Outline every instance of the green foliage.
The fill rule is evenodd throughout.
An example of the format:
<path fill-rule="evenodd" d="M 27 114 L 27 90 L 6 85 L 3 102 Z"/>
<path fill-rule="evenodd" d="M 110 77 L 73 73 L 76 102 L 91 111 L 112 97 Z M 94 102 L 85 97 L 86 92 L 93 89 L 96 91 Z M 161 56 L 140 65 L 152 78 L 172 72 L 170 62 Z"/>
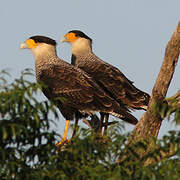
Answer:
<path fill-rule="evenodd" d="M 173 115 L 174 117 L 173 122 L 178 125 L 179 123 L 180 125 L 180 91 L 173 96 L 164 100 L 163 102 L 156 102 L 153 107 L 153 109 L 152 109 L 155 114 L 158 113 L 161 117 L 163 120 L 166 116 L 169 120 L 171 116 L 171 120 Z"/>
<path fill-rule="evenodd" d="M 34 95 L 36 94 L 39 88 L 36 83 L 31 83 L 24 79 L 25 75 L 29 74 L 29 71 L 25 71 L 21 77 L 22 78 L 15 80 L 12 84 L 7 84 L 4 78 L 1 78 L 3 82 L 1 86 L 0 93 L 0 154 L 0 173 L 5 175 L 9 178 L 14 174 L 21 172 L 26 172 L 30 168 L 38 164 L 44 164 L 48 161 L 46 152 L 49 151 L 56 151 L 52 148 L 55 143 L 55 132 L 48 133 L 49 127 L 49 121 L 52 121 L 48 118 L 50 111 L 54 113 L 55 117 L 57 117 L 57 113 L 53 106 L 48 104 L 48 102 L 39 102 Z M 36 155 L 39 154 L 40 156 Z"/>
<path fill-rule="evenodd" d="M 49 101 L 39 101 L 37 98 L 40 86 L 35 83 L 31 83 L 25 79 L 26 74 L 29 74 L 29 71 L 25 71 L 20 78 L 8 85 L 4 77 L 0 78 L 1 83 L 0 88 L 0 179 L 75 179 L 106 179 L 111 180 L 124 179 L 122 180 L 131 179 L 179 179 L 180 175 L 180 132 L 172 132 L 165 136 L 160 141 L 154 141 L 154 150 L 142 157 L 137 154 L 137 149 L 146 150 L 149 145 L 145 142 L 138 142 L 130 147 L 126 146 L 128 135 L 126 134 L 122 135 L 119 127 L 116 125 L 108 131 L 108 139 L 103 139 L 99 138 L 94 135 L 88 130 L 83 129 L 79 132 L 81 136 L 72 139 L 71 143 L 59 149 L 55 146 L 57 135 L 54 131 L 50 130 L 50 122 L 58 117 L 55 107 Z M 173 158 L 163 157 L 161 152 L 167 153 L 173 143 Z M 155 160 L 149 165 L 145 165 L 145 162 L 149 159 Z M 116 162 L 120 159 L 120 163 Z"/>

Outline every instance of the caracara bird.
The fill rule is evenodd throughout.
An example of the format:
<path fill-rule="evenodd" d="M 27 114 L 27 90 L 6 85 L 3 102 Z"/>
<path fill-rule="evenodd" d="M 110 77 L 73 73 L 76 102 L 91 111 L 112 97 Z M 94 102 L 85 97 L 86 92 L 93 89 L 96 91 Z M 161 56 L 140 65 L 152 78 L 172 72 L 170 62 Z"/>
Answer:
<path fill-rule="evenodd" d="M 72 30 L 74 31 L 69 31 L 61 40 L 61 42 L 67 42 L 71 44 L 72 48 L 72 53 L 71 64 L 81 69 L 90 75 L 96 82 L 108 95 L 114 99 L 122 106 L 128 109 L 128 110 L 137 109 L 142 109 L 147 110 L 147 108 L 150 96 L 146 93 L 140 90 L 134 86 L 132 81 L 131 81 L 117 68 L 106 62 L 102 60 L 93 53 L 92 48 L 92 39 L 82 32 L 77 30 Z M 108 118 L 107 116 L 106 119 L 106 123 L 107 125 Z M 104 128 L 107 129 L 107 126 Z"/>
<path fill-rule="evenodd" d="M 120 106 L 115 100 L 105 93 L 103 89 L 101 89 L 95 81 L 82 70 L 62 60 L 57 56 L 56 51 L 56 42 L 48 37 L 40 36 L 34 36 L 27 39 L 24 43 L 20 44 L 22 49 L 27 48 L 31 50 L 34 56 L 35 62 L 36 76 L 37 82 L 41 82 L 46 86 L 41 89 L 47 98 L 55 103 L 66 120 L 64 134 L 61 141 L 56 145 L 60 145 L 67 141 L 67 133 L 70 121 L 75 119 L 75 127 L 77 124 L 79 119 L 86 116 L 97 112 L 110 114 L 114 116 L 122 119 L 128 122 L 137 122 L 136 118 L 126 111 L 126 108 Z"/>

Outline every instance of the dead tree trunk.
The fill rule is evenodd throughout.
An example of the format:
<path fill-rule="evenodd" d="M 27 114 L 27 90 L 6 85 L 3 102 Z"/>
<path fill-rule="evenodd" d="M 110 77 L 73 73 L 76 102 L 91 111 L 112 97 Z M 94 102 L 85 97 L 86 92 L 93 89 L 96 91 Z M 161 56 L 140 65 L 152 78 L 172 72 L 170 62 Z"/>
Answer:
<path fill-rule="evenodd" d="M 163 119 L 161 117 L 157 111 L 156 113 L 154 106 L 158 103 L 163 103 L 165 99 L 167 91 L 174 73 L 177 64 L 180 51 L 180 23 L 179 21 L 178 25 L 166 47 L 164 59 L 161 68 L 154 86 L 152 92 L 147 112 L 143 114 L 141 118 L 133 131 L 130 139 L 129 144 L 136 142 L 143 139 L 147 140 L 151 137 L 157 137 L 160 129 L 161 125 Z"/>

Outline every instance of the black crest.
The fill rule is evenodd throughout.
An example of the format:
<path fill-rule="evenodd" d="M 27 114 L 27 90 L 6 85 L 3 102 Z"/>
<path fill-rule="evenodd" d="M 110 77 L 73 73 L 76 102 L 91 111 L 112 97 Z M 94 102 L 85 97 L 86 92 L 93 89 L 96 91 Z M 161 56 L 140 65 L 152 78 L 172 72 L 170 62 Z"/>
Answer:
<path fill-rule="evenodd" d="M 86 35 L 86 34 L 81 31 L 77 30 L 71 30 L 73 31 L 69 31 L 69 33 L 73 33 L 78 37 L 80 37 L 88 39 L 92 42 L 92 39 Z"/>
<path fill-rule="evenodd" d="M 50 44 L 56 46 L 56 41 L 48 37 L 42 36 L 33 36 L 28 39 L 32 39 L 37 43 L 43 43 Z"/>

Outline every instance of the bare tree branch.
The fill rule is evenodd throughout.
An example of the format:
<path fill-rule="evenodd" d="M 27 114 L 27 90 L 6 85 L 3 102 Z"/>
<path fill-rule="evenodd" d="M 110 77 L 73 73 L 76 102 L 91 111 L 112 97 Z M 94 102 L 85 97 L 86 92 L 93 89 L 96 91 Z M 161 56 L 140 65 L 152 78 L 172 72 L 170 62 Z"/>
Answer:
<path fill-rule="evenodd" d="M 150 137 L 157 137 L 159 130 L 160 129 L 162 120 L 159 114 L 159 113 L 154 110 L 154 107 L 157 102 L 162 104 L 164 100 L 169 86 L 175 70 L 175 68 L 177 64 L 180 51 L 180 21 L 170 40 L 167 45 L 163 62 L 158 76 L 152 91 L 152 95 L 150 99 L 149 106 L 147 112 L 143 114 L 141 118 L 133 131 L 130 139 L 130 143 L 133 143 L 134 141 L 138 141 L 142 139 L 147 139 Z"/>
<path fill-rule="evenodd" d="M 160 113 L 157 109 L 157 104 L 161 104 L 166 103 L 166 105 L 174 108 L 174 111 L 180 107 L 180 90 L 176 94 L 169 98 L 165 99 L 167 91 L 172 79 L 178 60 L 180 52 L 180 21 L 177 27 L 167 45 L 163 62 L 159 73 L 152 91 L 152 93 L 148 107 L 147 113 L 144 113 L 135 127 L 129 139 L 127 144 L 127 148 L 124 149 L 127 154 L 128 148 L 132 146 L 133 150 L 137 142 L 143 142 L 144 139 L 148 146 L 146 149 L 142 148 L 138 148 L 135 150 L 138 158 L 145 158 L 145 165 L 148 165 L 152 163 L 157 162 L 166 157 L 171 157 L 175 152 L 177 148 L 177 144 L 171 144 L 169 147 L 168 152 L 160 151 L 160 156 L 155 160 L 152 158 L 147 158 L 147 160 L 145 155 L 151 152 L 159 147 L 153 143 L 152 139 L 157 137 L 160 129 L 161 125 L 163 119 L 161 118 Z M 123 155 L 116 163 L 122 163 L 127 157 L 127 155 Z"/>
<path fill-rule="evenodd" d="M 180 109 L 180 89 L 176 94 L 168 98 L 166 98 L 166 101 L 168 102 L 168 106 L 173 110 L 170 112 L 175 112 L 179 107 Z"/>

